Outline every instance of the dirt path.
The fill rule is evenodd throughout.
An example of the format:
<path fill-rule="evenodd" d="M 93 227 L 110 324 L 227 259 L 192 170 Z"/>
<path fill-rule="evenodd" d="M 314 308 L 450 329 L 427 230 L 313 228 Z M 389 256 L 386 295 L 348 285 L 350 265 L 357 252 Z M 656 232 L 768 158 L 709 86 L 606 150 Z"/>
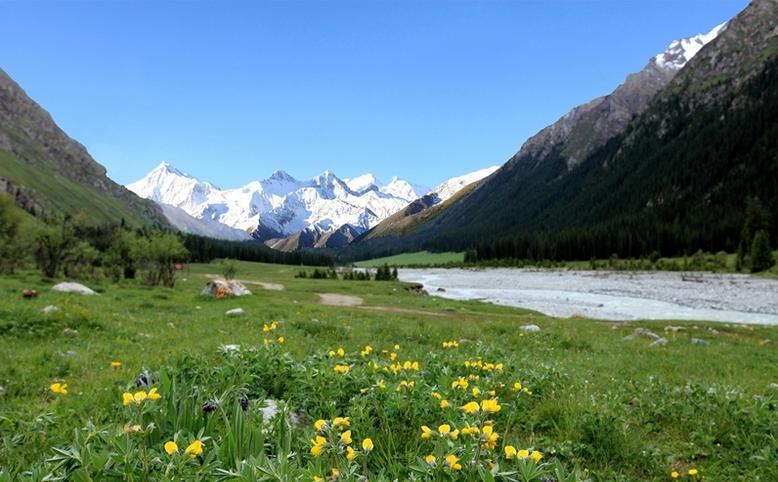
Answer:
<path fill-rule="evenodd" d="M 402 308 L 386 306 L 361 306 L 362 309 L 369 310 L 387 312 L 402 314 L 408 314 L 430 316 L 441 317 L 447 315 L 443 313 L 428 311 Z"/>
<path fill-rule="evenodd" d="M 264 282 L 256 280 L 235 279 L 237 281 L 245 285 L 247 284 L 259 286 L 265 290 L 280 291 L 285 290 L 285 286 L 281 284 L 277 283 Z M 221 278 L 223 277 L 218 275 L 212 274 L 206 274 L 205 276 L 208 278 Z"/>
<path fill-rule="evenodd" d="M 318 293 L 318 303 L 323 305 L 334 306 L 360 306 L 364 302 L 362 298 L 355 296 L 327 293 Z"/>

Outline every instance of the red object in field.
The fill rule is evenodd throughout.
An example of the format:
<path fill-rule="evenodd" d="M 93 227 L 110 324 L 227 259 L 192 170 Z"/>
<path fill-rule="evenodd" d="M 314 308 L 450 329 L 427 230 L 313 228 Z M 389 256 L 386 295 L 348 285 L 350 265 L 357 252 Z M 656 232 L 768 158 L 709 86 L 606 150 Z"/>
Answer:
<path fill-rule="evenodd" d="M 33 289 L 23 289 L 22 294 L 23 298 L 35 298 L 39 295 L 38 294 L 37 290 Z"/>
<path fill-rule="evenodd" d="M 175 265 L 175 269 L 178 270 L 183 270 L 184 266 L 182 263 L 176 263 Z"/>

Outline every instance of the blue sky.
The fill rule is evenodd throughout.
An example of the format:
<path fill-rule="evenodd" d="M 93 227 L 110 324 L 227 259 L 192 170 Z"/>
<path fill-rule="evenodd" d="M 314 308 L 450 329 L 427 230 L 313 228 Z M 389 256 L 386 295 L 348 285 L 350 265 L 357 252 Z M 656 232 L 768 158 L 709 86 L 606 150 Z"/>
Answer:
<path fill-rule="evenodd" d="M 630 72 L 640 69 L 672 40 L 706 31 L 744 9 L 748 0 L 608 1 L 520 1 L 466 2 L 357 0 L 288 2 L 113 2 L 37 1 L 3 2 L 0 18 L 0 66 L 49 112 L 65 131 L 86 146 L 117 182 L 135 181 L 163 160 L 223 187 L 234 187 L 282 168 L 302 180 L 329 168 L 343 178 L 370 171 L 387 180 L 394 174 L 429 186 L 449 177 L 505 161 L 527 138 L 575 106 L 612 90 Z"/>

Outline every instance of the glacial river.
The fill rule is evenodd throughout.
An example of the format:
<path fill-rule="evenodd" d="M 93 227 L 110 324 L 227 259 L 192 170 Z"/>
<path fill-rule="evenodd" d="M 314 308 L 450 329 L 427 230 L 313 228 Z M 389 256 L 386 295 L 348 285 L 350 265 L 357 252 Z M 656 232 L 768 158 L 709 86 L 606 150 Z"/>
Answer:
<path fill-rule="evenodd" d="M 421 283 L 431 295 L 460 300 L 480 300 L 502 305 L 526 308 L 557 317 L 581 316 L 591 318 L 614 320 L 655 319 L 660 320 L 703 320 L 740 323 L 778 325 L 778 280 L 739 274 L 686 273 L 668 272 L 637 272 L 538 270 L 498 268 L 490 269 L 401 269 L 398 277 L 403 281 Z"/>

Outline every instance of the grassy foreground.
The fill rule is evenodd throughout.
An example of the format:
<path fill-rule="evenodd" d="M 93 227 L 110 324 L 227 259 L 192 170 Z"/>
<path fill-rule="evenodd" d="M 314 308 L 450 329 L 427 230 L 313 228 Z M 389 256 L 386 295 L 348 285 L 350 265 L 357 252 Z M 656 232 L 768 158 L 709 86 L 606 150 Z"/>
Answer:
<path fill-rule="evenodd" d="M 208 273 L 219 273 L 219 265 L 191 265 L 174 289 L 150 289 L 130 282 L 121 285 L 89 283 L 102 294 L 92 297 L 56 293 L 32 272 L 0 280 L 0 480 L 349 480 L 657 480 L 704 478 L 708 480 L 778 480 L 778 390 L 769 387 L 776 379 L 778 328 L 682 322 L 615 323 L 581 319 L 555 319 L 526 311 L 473 302 L 457 302 L 407 293 L 402 283 L 294 279 L 298 267 L 240 263 L 238 279 L 283 285 L 280 291 L 247 284 L 254 296 L 215 301 L 198 296 Z M 647 339 L 623 340 L 638 326 L 662 333 L 669 324 L 684 328 L 667 334 L 668 346 L 649 348 Z M 362 306 L 328 306 L 317 303 L 319 292 L 361 297 Z M 267 398 L 278 401 L 279 415 L 263 423 L 262 410 Z M 151 384 L 138 388 L 134 382 L 143 369 L 150 371 Z M 42 294 L 34 300 L 21 299 L 22 288 L 37 288 Z M 541 333 L 523 333 L 519 326 L 530 323 L 540 326 Z M 67 384 L 67 394 L 53 393 L 50 384 Z M 243 316 L 227 317 L 226 310 L 243 307 Z M 61 309 L 47 316 L 40 309 L 51 304 Z M 220 348 L 226 344 L 240 344 L 239 352 Z M 692 337 L 708 341 L 707 345 L 691 345 Z"/>

